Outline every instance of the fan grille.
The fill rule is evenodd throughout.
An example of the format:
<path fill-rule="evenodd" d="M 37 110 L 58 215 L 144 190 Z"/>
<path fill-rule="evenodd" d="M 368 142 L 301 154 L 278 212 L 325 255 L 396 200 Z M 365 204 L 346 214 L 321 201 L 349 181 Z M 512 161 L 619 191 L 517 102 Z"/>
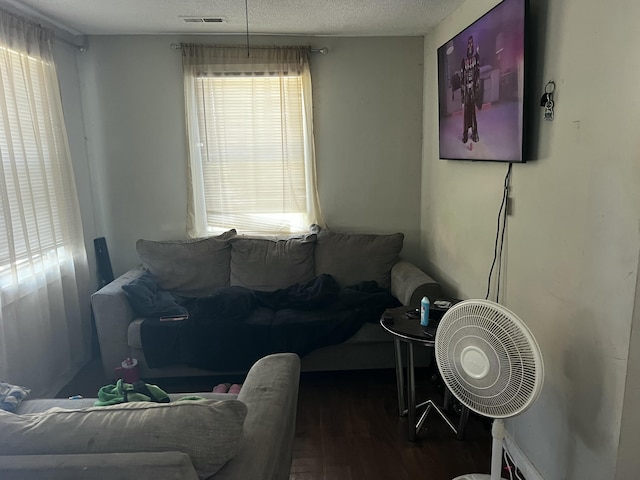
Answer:
<path fill-rule="evenodd" d="M 499 304 L 486 300 L 468 300 L 457 304 L 444 315 L 437 330 L 435 344 L 436 361 L 444 382 L 459 401 L 475 412 L 494 418 L 506 418 L 524 411 L 537 397 L 541 388 L 543 373 L 542 359 L 538 345 L 528 328 L 515 314 Z"/>

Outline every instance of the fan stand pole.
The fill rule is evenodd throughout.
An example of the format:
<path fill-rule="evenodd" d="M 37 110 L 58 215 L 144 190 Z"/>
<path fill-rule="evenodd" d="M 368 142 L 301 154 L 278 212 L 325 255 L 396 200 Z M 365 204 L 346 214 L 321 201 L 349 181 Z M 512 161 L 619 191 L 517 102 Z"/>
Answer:
<path fill-rule="evenodd" d="M 497 418 L 493 420 L 492 429 L 492 446 L 491 469 L 491 480 L 501 480 L 502 460 L 502 454 L 503 452 L 502 447 L 505 434 L 504 424 L 503 419 Z"/>

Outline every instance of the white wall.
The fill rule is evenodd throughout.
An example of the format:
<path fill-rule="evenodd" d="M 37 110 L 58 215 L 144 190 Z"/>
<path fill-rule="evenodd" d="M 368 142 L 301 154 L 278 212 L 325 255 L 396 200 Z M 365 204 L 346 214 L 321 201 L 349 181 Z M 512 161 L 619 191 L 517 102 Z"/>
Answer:
<path fill-rule="evenodd" d="M 327 223 L 332 229 L 383 233 L 402 231 L 406 234 L 403 256 L 416 261 L 419 248 L 421 147 L 422 117 L 423 41 L 421 37 L 387 38 L 324 38 L 266 37 L 252 39 L 251 44 L 311 44 L 315 47 L 328 46 L 329 55 L 312 55 L 312 73 L 314 92 L 314 115 L 320 200 Z M 177 239 L 185 237 L 186 200 L 186 149 L 181 59 L 180 52 L 170 48 L 171 42 L 179 42 L 181 38 L 169 36 L 90 37 L 88 52 L 79 59 L 98 233 L 107 238 L 115 275 L 138 264 L 135 239 Z M 187 37 L 188 41 L 243 44 L 245 38 L 223 37 Z"/>
<path fill-rule="evenodd" d="M 535 161 L 513 167 L 512 185 L 515 212 L 508 220 L 501 302 L 518 314 L 531 328 L 542 348 L 547 375 L 541 397 L 529 411 L 506 424 L 509 432 L 546 480 L 603 479 L 615 477 L 640 245 L 640 160 L 640 96 L 632 94 L 640 83 L 640 63 L 636 35 L 640 3 L 628 0 L 611 4 L 588 0 L 531 0 L 531 17 L 534 29 L 531 95 L 536 104 L 548 79 L 557 82 L 555 122 L 542 121 L 540 107 L 531 111 Z M 498 2 L 494 0 L 469 0 L 425 38 L 424 147 L 423 155 L 421 237 L 424 264 L 458 298 L 484 298 L 506 165 L 438 160 L 436 49 Z"/>

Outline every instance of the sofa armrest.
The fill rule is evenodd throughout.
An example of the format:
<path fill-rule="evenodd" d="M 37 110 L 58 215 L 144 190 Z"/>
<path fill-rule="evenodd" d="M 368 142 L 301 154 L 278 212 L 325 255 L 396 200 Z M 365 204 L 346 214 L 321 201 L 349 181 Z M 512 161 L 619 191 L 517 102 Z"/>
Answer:
<path fill-rule="evenodd" d="M 292 353 L 282 353 L 267 356 L 257 361 L 249 371 L 237 399 L 247 404 L 248 412 L 244 426 L 244 441 L 241 449 L 215 476 L 215 480 L 249 479 L 272 480 L 288 480 L 292 463 L 293 445 L 295 434 L 297 406 L 300 371 L 300 358 Z"/>
<path fill-rule="evenodd" d="M 407 261 L 399 260 L 393 267 L 391 271 L 391 292 L 403 305 L 419 307 L 421 299 L 424 295 L 432 301 L 442 296 L 440 285 L 432 278 L 413 264 Z"/>
<path fill-rule="evenodd" d="M 144 271 L 141 267 L 127 272 L 93 294 L 91 298 L 91 303 L 95 320 L 96 328 L 105 376 L 109 379 L 114 377 L 114 369 L 120 365 L 122 361 L 130 355 L 127 337 L 128 326 L 135 318 L 133 310 L 123 290 L 122 286 L 141 276 Z"/>
<path fill-rule="evenodd" d="M 0 456 L 0 470 L 3 480 L 67 480 L 71 479 L 102 480 L 149 480 L 166 479 L 199 480 L 188 454 L 170 450 L 169 452 L 148 452 L 126 453 L 44 455 L 32 455 Z"/>

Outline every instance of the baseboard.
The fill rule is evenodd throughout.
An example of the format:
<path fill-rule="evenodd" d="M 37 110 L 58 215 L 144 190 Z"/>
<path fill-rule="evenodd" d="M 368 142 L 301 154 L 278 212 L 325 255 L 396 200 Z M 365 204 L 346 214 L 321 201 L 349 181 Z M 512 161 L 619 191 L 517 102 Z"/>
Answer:
<path fill-rule="evenodd" d="M 508 432 L 505 432 L 505 437 L 503 441 L 503 447 L 508 453 L 517 467 L 524 476 L 526 480 L 545 480 L 533 465 L 528 458 L 517 445 L 514 440 L 509 434 Z"/>

